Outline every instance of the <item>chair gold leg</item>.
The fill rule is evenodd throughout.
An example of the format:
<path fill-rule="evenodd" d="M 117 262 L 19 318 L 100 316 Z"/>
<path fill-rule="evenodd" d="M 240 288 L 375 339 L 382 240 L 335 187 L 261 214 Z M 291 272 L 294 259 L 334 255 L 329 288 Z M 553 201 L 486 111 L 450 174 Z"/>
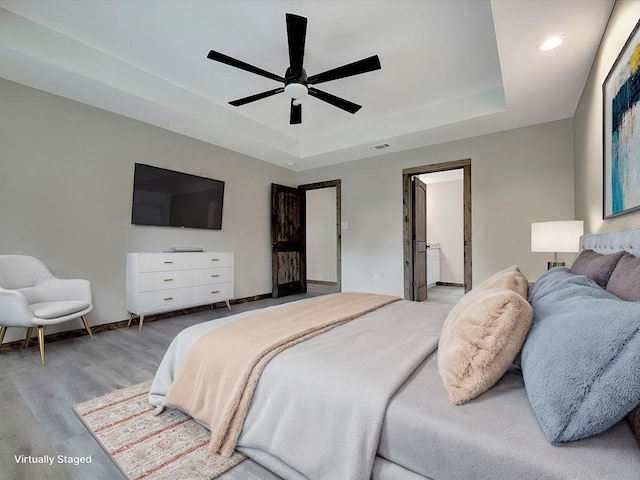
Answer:
<path fill-rule="evenodd" d="M 32 334 L 33 327 L 27 327 L 27 332 L 25 342 L 23 348 L 27 348 L 29 344 Z"/>
<path fill-rule="evenodd" d="M 6 326 L 0 326 L 0 345 L 1 345 L 5 335 L 7 328 Z"/>
<path fill-rule="evenodd" d="M 140 315 L 139 318 L 139 331 L 141 331 L 143 326 L 144 319 L 144 315 Z"/>
<path fill-rule="evenodd" d="M 41 360 L 41 364 L 45 366 L 44 347 L 44 327 L 40 325 L 39 327 L 38 325 L 38 339 L 40 352 Z"/>
<path fill-rule="evenodd" d="M 94 340 L 92 333 L 87 320 L 86 318 L 87 317 L 83 315 L 81 318 L 88 333 L 92 341 Z"/>
<path fill-rule="evenodd" d="M 133 319 L 134 318 L 134 314 L 132 313 L 130 313 L 130 317 L 127 325 L 128 329 L 130 327 Z"/>

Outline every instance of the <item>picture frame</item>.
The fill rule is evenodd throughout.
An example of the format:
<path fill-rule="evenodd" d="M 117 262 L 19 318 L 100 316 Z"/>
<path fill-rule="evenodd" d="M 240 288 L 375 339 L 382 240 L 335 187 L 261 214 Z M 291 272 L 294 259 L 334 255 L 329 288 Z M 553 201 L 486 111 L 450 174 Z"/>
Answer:
<path fill-rule="evenodd" d="M 638 21 L 604 81 L 602 86 L 603 94 L 603 218 L 607 219 L 634 212 L 640 211 L 640 27 L 640 21 Z"/>

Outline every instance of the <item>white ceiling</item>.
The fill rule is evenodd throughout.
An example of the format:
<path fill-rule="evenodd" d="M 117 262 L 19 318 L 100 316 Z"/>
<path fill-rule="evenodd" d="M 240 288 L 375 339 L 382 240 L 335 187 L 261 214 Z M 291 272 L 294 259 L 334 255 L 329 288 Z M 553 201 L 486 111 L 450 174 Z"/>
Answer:
<path fill-rule="evenodd" d="M 0 0 L 0 77 L 102 108 L 299 171 L 573 116 L 614 0 L 106 0 Z M 310 75 L 377 54 L 383 69 L 319 85 L 320 89 L 364 106 L 355 116 L 311 97 L 303 100 L 303 125 L 289 125 L 289 101 L 283 93 L 236 108 L 226 102 L 278 87 L 278 82 L 206 59 L 207 52 L 213 49 L 283 77 L 288 64 L 285 12 L 308 17 L 304 67 Z M 564 35 L 564 45 L 551 52 L 538 52 L 536 46 L 550 34 Z M 387 142 L 391 147 L 379 151 L 371 146 Z"/>

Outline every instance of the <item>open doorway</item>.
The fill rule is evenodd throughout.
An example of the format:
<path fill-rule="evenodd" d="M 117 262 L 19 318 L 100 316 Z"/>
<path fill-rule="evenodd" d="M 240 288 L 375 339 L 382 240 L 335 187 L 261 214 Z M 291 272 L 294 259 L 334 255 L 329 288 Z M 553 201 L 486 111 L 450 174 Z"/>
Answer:
<path fill-rule="evenodd" d="M 456 287 L 464 287 L 464 243 L 463 168 L 449 170 L 418 175 L 420 180 L 426 185 L 427 206 L 426 211 L 427 237 L 426 241 L 429 252 L 429 265 L 427 285 L 432 288 L 435 284 Z"/>
<path fill-rule="evenodd" d="M 340 179 L 304 185 L 298 187 L 305 193 L 306 213 L 306 257 L 307 289 L 309 293 L 321 294 L 337 292 L 341 291 L 341 186 Z"/>
<path fill-rule="evenodd" d="M 435 284 L 453 287 L 462 285 L 465 292 L 472 288 L 471 237 L 471 160 L 462 160 L 450 162 L 422 166 L 403 170 L 404 244 L 404 290 L 406 299 L 422 301 L 429 296 L 429 289 L 415 288 L 423 282 L 430 286 Z M 456 212 L 458 219 L 453 215 L 445 216 L 446 228 L 436 228 L 434 233 L 438 236 L 438 241 L 434 242 L 434 236 L 427 235 L 427 222 L 423 225 L 415 221 L 426 214 L 428 203 L 425 190 L 424 206 L 421 199 L 416 199 L 416 184 L 422 184 L 432 174 L 457 171 L 461 174 L 461 201 L 456 203 L 462 211 Z M 442 270 L 438 264 L 446 262 L 457 254 L 462 258 L 462 272 L 444 271 L 448 274 L 446 279 L 439 277 Z M 433 188 L 433 193 L 440 191 L 439 196 L 431 196 L 432 202 L 436 199 L 443 199 L 458 187 L 453 181 L 449 188 Z M 440 238 L 446 239 L 449 257 L 443 259 L 441 249 Z M 426 246 L 425 255 L 419 248 L 424 242 Z M 461 229 L 459 243 L 455 233 Z M 456 248 L 460 248 L 460 252 L 452 251 Z"/>

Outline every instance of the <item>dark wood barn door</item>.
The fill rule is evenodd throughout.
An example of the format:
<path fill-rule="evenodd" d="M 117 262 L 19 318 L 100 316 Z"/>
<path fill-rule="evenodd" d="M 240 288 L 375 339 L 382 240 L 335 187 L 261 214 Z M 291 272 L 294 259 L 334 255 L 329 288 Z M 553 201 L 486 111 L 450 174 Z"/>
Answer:
<path fill-rule="evenodd" d="M 423 301 L 427 299 L 427 241 L 426 208 L 427 203 L 426 194 L 426 184 L 422 182 L 419 178 L 414 177 L 412 182 L 413 186 L 412 190 L 413 194 L 413 246 L 414 268 L 413 277 L 414 301 Z"/>
<path fill-rule="evenodd" d="M 304 190 L 280 185 L 272 184 L 272 298 L 307 292 L 306 275 L 305 234 L 305 217 L 306 211 Z"/>

